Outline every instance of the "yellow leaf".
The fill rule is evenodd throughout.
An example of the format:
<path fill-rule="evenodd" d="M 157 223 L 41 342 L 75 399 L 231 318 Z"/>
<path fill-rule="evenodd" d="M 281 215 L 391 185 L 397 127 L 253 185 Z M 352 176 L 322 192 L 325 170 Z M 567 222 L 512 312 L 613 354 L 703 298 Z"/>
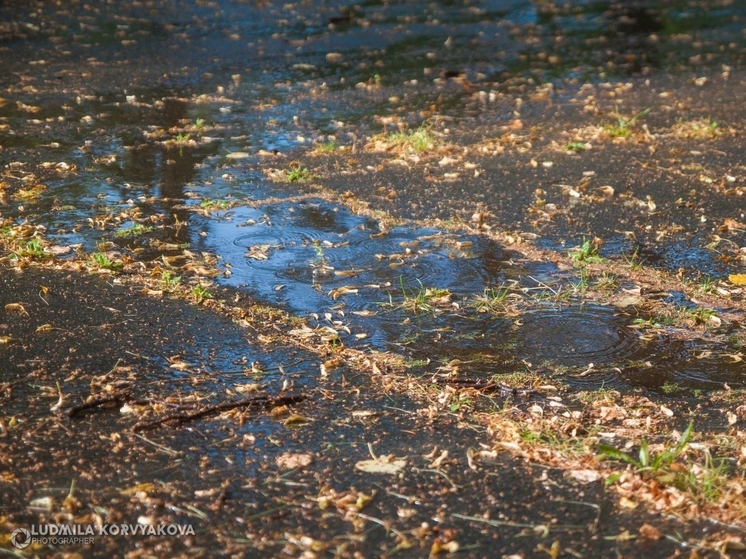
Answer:
<path fill-rule="evenodd" d="M 746 274 L 732 274 L 728 276 L 729 281 L 735 285 L 737 285 L 741 286 L 746 285 Z"/>
<path fill-rule="evenodd" d="M 307 423 L 312 420 L 303 416 L 296 414 L 292 414 L 284 421 L 283 425 L 287 426 L 290 425 L 295 425 Z"/>
<path fill-rule="evenodd" d="M 120 490 L 120 493 L 127 495 L 134 495 L 141 492 L 148 493 L 156 489 L 156 485 L 152 483 L 147 483 L 147 482 L 132 486 L 132 487 Z"/>
<path fill-rule="evenodd" d="M 26 316 L 30 316 L 25 309 L 22 304 L 16 303 L 10 303 L 5 305 L 5 311 L 11 313 L 20 313 Z"/>

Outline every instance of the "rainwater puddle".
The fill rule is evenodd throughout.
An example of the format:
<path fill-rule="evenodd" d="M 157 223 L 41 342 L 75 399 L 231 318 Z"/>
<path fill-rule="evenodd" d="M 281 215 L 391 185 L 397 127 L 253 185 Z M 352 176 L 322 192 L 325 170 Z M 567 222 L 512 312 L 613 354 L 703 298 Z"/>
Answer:
<path fill-rule="evenodd" d="M 660 393 L 675 385 L 686 391 L 722 389 L 724 381 L 737 388 L 746 380 L 746 369 L 732 348 L 705 340 L 671 341 L 664 335 L 651 341 L 641 338 L 640 330 L 631 327 L 636 317 L 614 308 L 597 305 L 541 303 L 538 299 L 527 300 L 521 313 L 510 315 L 478 312 L 477 300 L 486 290 L 512 284 L 529 288 L 551 280 L 556 271 L 548 264 L 514 261 L 515 253 L 486 238 L 427 229 L 399 227 L 382 234 L 373 220 L 352 214 L 344 207 L 319 200 L 309 199 L 235 208 L 218 219 L 204 221 L 203 247 L 220 255 L 231 275 L 222 282 L 311 319 L 310 325 L 335 329 L 344 345 L 400 352 L 426 372 L 454 359 L 461 360 L 463 374 L 484 379 L 529 369 L 559 376 L 565 382 L 580 389 L 639 387 Z"/>
<path fill-rule="evenodd" d="M 461 306 L 486 289 L 517 280 L 528 272 L 521 263 L 512 262 L 515 253 L 486 238 L 452 234 L 431 229 L 398 228 L 381 233 L 375 221 L 351 214 L 346 208 L 318 200 L 283 202 L 255 208 L 241 207 L 230 211 L 230 219 L 209 220 L 205 223 L 206 247 L 220 255 L 231 273 L 226 283 L 302 315 L 317 317 L 323 323 L 331 323 L 348 330 L 348 335 L 381 350 L 391 349 L 391 344 L 400 344 L 411 328 L 439 328 L 447 315 L 455 315 Z M 547 279 L 552 267 L 542 264 L 533 266 L 531 273 Z"/>

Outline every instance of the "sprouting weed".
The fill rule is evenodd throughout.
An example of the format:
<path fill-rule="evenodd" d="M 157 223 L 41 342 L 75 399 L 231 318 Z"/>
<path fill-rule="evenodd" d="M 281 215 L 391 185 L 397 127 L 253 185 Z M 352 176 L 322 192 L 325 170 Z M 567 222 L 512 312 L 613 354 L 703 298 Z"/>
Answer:
<path fill-rule="evenodd" d="M 9 258 L 16 259 L 23 257 L 38 258 L 45 258 L 51 256 L 51 255 L 45 248 L 37 238 L 33 238 L 23 243 L 21 243 L 20 248 L 11 254 Z"/>
<path fill-rule="evenodd" d="M 139 223 L 135 223 L 135 224 L 128 228 L 122 229 L 116 231 L 116 236 L 118 237 L 139 236 L 153 231 L 153 227 L 145 225 Z"/>
<path fill-rule="evenodd" d="M 192 296 L 196 304 L 200 304 L 206 299 L 210 299 L 214 296 L 206 289 L 199 285 L 195 285 L 192 289 Z"/>
<path fill-rule="evenodd" d="M 419 287 L 416 291 L 408 290 L 404 284 L 403 277 L 400 277 L 400 287 L 404 301 L 399 305 L 394 305 L 393 298 L 389 293 L 389 306 L 395 307 L 417 313 L 422 312 L 433 312 L 435 306 L 450 301 L 451 294 L 449 290 L 438 288 L 426 288 L 418 278 Z"/>
<path fill-rule="evenodd" d="M 571 142 L 566 145 L 566 151 L 581 152 L 585 151 L 589 148 L 588 147 L 585 143 L 579 142 Z"/>
<path fill-rule="evenodd" d="M 700 286 L 700 291 L 703 293 L 710 293 L 714 290 L 716 282 L 714 279 L 708 276 L 701 281 Z"/>
<path fill-rule="evenodd" d="M 485 289 L 483 294 L 476 297 L 472 304 L 473 307 L 479 312 L 485 312 L 498 313 L 506 311 L 506 306 L 505 302 L 510 293 L 510 288 L 505 286 L 501 286 L 494 288 L 489 287 Z"/>
<path fill-rule="evenodd" d="M 636 121 L 650 112 L 651 108 L 648 108 L 636 114 L 636 115 L 629 119 L 617 114 L 617 124 L 608 124 L 603 127 L 604 131 L 612 138 L 621 137 L 626 137 L 630 136 L 632 127 Z"/>
<path fill-rule="evenodd" d="M 643 440 L 639 447 L 638 458 L 634 458 L 625 452 L 609 445 L 603 444 L 599 444 L 597 448 L 599 453 L 610 458 L 623 461 L 631 465 L 636 470 L 641 473 L 645 472 L 655 474 L 666 473 L 675 460 L 679 457 L 693 436 L 693 422 L 690 422 L 687 428 L 682 435 L 677 445 L 672 448 L 667 448 L 655 454 L 650 451 L 648 441 Z M 612 481 L 607 480 L 607 484 L 615 482 L 618 478 L 611 477 Z"/>
<path fill-rule="evenodd" d="M 90 261 L 96 268 L 101 269 L 107 269 L 113 271 L 120 270 L 123 266 L 121 263 L 110 260 L 108 256 L 104 253 L 100 252 L 95 252 L 90 256 Z"/>
<path fill-rule="evenodd" d="M 632 254 L 622 253 L 622 257 L 625 261 L 625 265 L 632 270 L 637 271 L 641 270 L 643 267 L 642 263 L 639 258 L 639 248 L 636 248 Z"/>
<path fill-rule="evenodd" d="M 619 281 L 616 275 L 607 273 L 604 273 L 597 281 L 595 287 L 601 291 L 612 292 L 616 290 L 620 287 Z"/>
<path fill-rule="evenodd" d="M 172 290 L 179 284 L 181 280 L 181 276 L 176 276 L 172 271 L 164 270 L 162 274 L 160 282 L 164 289 L 168 290 Z"/>
<path fill-rule="evenodd" d="M 207 209 L 215 209 L 224 210 L 230 208 L 230 202 L 225 200 L 221 200 L 205 199 L 200 202 L 200 208 Z"/>
<path fill-rule="evenodd" d="M 328 154 L 333 153 L 338 150 L 338 146 L 337 142 L 333 141 L 329 141 L 319 144 L 316 148 L 318 152 Z"/>
<path fill-rule="evenodd" d="M 582 245 L 571 250 L 570 253 L 571 258 L 575 267 L 581 267 L 591 263 L 601 263 L 605 261 L 599 254 L 598 246 L 590 240 L 585 239 Z"/>
<path fill-rule="evenodd" d="M 717 314 L 715 310 L 699 307 L 693 308 L 683 307 L 679 307 L 676 309 L 689 315 L 694 319 L 696 323 L 700 324 L 707 323 L 711 318 Z"/>
<path fill-rule="evenodd" d="M 436 142 L 436 138 L 427 126 L 423 125 L 414 131 L 398 132 L 390 134 L 386 137 L 386 141 L 393 146 L 403 148 L 410 148 L 417 153 L 422 153 L 429 150 L 435 146 Z"/>
<path fill-rule="evenodd" d="M 311 174 L 307 167 L 303 167 L 298 163 L 291 165 L 290 169 L 285 171 L 285 177 L 288 182 L 297 182 L 301 183 L 305 182 L 311 178 Z"/>

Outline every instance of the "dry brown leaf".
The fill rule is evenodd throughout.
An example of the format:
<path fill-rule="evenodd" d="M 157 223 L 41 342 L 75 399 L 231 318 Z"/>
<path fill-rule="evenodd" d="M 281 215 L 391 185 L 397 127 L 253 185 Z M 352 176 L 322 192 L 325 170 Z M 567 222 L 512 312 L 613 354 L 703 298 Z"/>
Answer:
<path fill-rule="evenodd" d="M 639 506 L 638 502 L 633 501 L 626 497 L 621 497 L 619 503 L 623 508 L 631 509 L 635 509 Z"/>
<path fill-rule="evenodd" d="M 580 470 L 571 470 L 568 472 L 568 476 L 574 479 L 583 483 L 591 483 L 597 481 L 602 477 L 600 473 L 594 470 L 586 469 Z"/>
<path fill-rule="evenodd" d="M 16 303 L 10 303 L 5 305 L 5 311 L 11 313 L 19 313 L 29 317 L 28 313 L 25 309 L 22 304 Z"/>
<path fill-rule="evenodd" d="M 276 465 L 282 469 L 286 469 L 286 470 L 306 467 L 313 463 L 313 456 L 309 453 L 298 453 L 286 452 L 276 458 L 275 461 Z"/>
<path fill-rule="evenodd" d="M 449 454 L 449 450 L 443 450 L 443 451 L 440 456 L 431 463 L 428 467 L 431 468 L 438 469 L 441 465 L 443 461 L 447 458 Z"/>
<path fill-rule="evenodd" d="M 645 523 L 640 527 L 639 532 L 643 537 L 648 539 L 657 540 L 661 539 L 662 535 L 658 529 L 653 526 L 649 524 Z"/>

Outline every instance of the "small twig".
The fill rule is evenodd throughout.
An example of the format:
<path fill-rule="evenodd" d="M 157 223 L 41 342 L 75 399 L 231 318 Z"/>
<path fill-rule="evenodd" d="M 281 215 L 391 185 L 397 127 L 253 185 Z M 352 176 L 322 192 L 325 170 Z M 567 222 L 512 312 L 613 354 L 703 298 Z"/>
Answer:
<path fill-rule="evenodd" d="M 35 373 L 30 373 L 24 377 L 15 381 L 0 384 L 0 394 L 19 384 L 23 383 L 25 381 Z"/>
<path fill-rule="evenodd" d="M 409 414 L 416 414 L 417 412 L 396 407 L 384 405 L 382 407 L 384 408 L 393 410 Z"/>
<path fill-rule="evenodd" d="M 548 534 L 550 529 L 554 531 L 558 530 L 565 531 L 575 530 L 586 527 L 585 526 L 575 525 L 563 525 L 535 524 L 521 523 L 488 519 L 460 514 L 458 513 L 451 513 L 453 517 L 461 519 L 485 524 L 497 527 L 503 526 L 508 527 L 531 529 L 539 533 Z"/>
<path fill-rule="evenodd" d="M 120 392 L 95 396 L 88 401 L 82 404 L 67 409 L 64 413 L 70 418 L 84 411 L 110 403 L 120 403 L 130 400 L 130 391 L 124 391 Z"/>
<path fill-rule="evenodd" d="M 429 468 L 413 468 L 419 472 L 428 472 L 435 473 L 440 475 L 448 481 L 454 489 L 460 489 L 461 487 L 453 482 L 448 475 L 439 469 Z"/>
<path fill-rule="evenodd" d="M 484 391 L 489 391 L 491 390 L 498 391 L 502 397 L 514 396 L 526 396 L 539 393 L 532 389 L 520 389 L 499 383 L 494 382 L 483 379 L 477 379 L 463 378 L 461 379 L 433 379 L 435 384 L 455 386 L 465 388 L 472 388 Z"/>
<path fill-rule="evenodd" d="M 400 531 L 392 527 L 390 522 L 385 521 L 375 517 L 364 514 L 360 512 L 357 512 L 356 515 L 360 518 L 376 523 L 383 527 L 387 532 L 391 532 L 403 540 L 407 540 L 406 536 Z"/>
<path fill-rule="evenodd" d="M 595 366 L 594 363 L 589 363 L 586 369 L 582 372 L 578 374 L 573 375 L 571 376 L 578 377 L 584 377 L 594 372 L 596 372 L 594 369 Z"/>
<path fill-rule="evenodd" d="M 261 512 L 245 517 L 244 519 L 247 523 L 265 516 L 281 511 L 290 507 L 290 505 L 284 504 L 271 508 Z"/>
<path fill-rule="evenodd" d="M 267 396 L 263 396 L 248 398 L 230 402 L 223 402 L 218 404 L 210 405 L 204 407 L 191 413 L 178 413 L 166 415 L 150 422 L 141 422 L 136 424 L 131 428 L 135 432 L 150 429 L 161 425 L 171 421 L 182 422 L 191 421 L 211 414 L 238 408 L 254 406 L 271 407 L 294 404 L 306 399 L 304 395 L 290 395 L 282 397 L 272 398 Z"/>
<path fill-rule="evenodd" d="M 553 289 L 548 285 L 542 281 L 538 280 L 532 276 L 528 276 L 528 278 L 536 282 L 539 286 L 539 287 L 548 289 L 550 291 L 556 296 L 558 295 L 558 292 Z"/>
<path fill-rule="evenodd" d="M 222 485 L 221 490 L 219 494 L 214 502 L 207 507 L 214 512 L 219 512 L 222 508 L 228 496 L 228 489 L 230 485 L 230 480 L 226 480 Z"/>
<path fill-rule="evenodd" d="M 149 361 L 153 361 L 155 359 L 138 353 L 136 353 L 129 351 L 125 351 L 125 353 L 133 356 L 139 358 Z"/>
<path fill-rule="evenodd" d="M 55 425 L 56 425 L 65 431 L 68 435 L 73 436 L 75 434 L 62 423 L 58 420 L 56 421 L 55 420 Z"/>
<path fill-rule="evenodd" d="M 199 406 L 195 403 L 189 403 L 181 404 L 173 402 L 169 402 L 162 399 L 150 398 L 144 398 L 146 399 L 135 400 L 129 401 L 130 405 L 135 406 L 142 406 L 147 405 L 158 404 L 180 410 L 192 410 L 197 408 Z"/>
<path fill-rule="evenodd" d="M 142 436 L 137 434 L 134 435 L 143 441 L 152 445 L 162 451 L 168 454 L 177 456 L 178 452 L 165 446 L 161 445 Z"/>

